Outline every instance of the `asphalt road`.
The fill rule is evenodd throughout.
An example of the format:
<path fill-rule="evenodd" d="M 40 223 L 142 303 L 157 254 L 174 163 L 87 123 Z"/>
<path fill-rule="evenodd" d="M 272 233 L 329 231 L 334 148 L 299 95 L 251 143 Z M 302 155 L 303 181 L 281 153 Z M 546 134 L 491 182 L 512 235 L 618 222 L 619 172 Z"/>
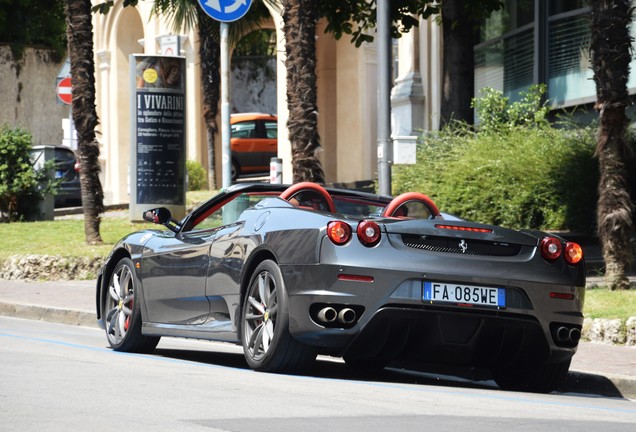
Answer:
<path fill-rule="evenodd" d="M 86 430 L 219 431 L 245 432 L 262 431 L 418 431 L 427 430 L 511 431 L 633 431 L 636 423 L 636 402 L 623 399 L 571 394 L 532 394 L 504 392 L 485 384 L 451 381 L 390 371 L 374 379 L 356 376 L 339 361 L 320 360 L 311 374 L 300 376 L 257 373 L 246 368 L 240 348 L 230 345 L 188 340 L 164 339 L 152 355 L 118 354 L 107 348 L 103 332 L 97 329 L 4 317 L 0 317 L 0 431 L 52 431 Z"/>

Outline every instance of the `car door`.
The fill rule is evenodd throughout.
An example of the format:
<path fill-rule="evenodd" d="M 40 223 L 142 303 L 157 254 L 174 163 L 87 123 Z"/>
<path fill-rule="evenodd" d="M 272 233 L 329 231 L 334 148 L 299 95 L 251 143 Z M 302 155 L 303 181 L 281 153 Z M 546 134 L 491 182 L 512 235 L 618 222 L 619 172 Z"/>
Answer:
<path fill-rule="evenodd" d="M 269 166 L 272 157 L 277 157 L 277 120 L 275 119 L 258 120 L 258 130 L 260 141 L 259 150 L 263 166 L 264 165 Z"/>
<path fill-rule="evenodd" d="M 208 218 L 216 218 L 220 224 L 214 241 L 210 249 L 210 258 L 206 293 L 211 304 L 211 312 L 210 321 L 215 321 L 218 328 L 223 323 L 228 331 L 236 331 L 237 314 L 240 308 L 240 282 L 245 263 L 250 251 L 254 249 L 259 243 L 259 237 L 247 234 L 250 230 L 246 225 L 246 213 L 254 205 L 270 194 L 246 193 L 237 196 Z"/>
<path fill-rule="evenodd" d="M 231 145 L 232 157 L 236 159 L 241 168 L 241 172 L 250 172 L 262 165 L 262 158 L 258 151 L 259 141 L 256 120 L 247 120 L 235 123 L 231 125 Z"/>
<path fill-rule="evenodd" d="M 210 228 L 193 231 L 172 236 L 156 237 L 148 241 L 145 245 L 148 251 L 143 256 L 140 269 L 142 279 L 144 298 L 148 313 L 149 321 L 153 323 L 188 325 L 197 325 L 205 323 L 210 313 L 210 304 L 206 296 L 206 280 L 209 263 L 209 250 L 216 234 L 217 228 Z"/>

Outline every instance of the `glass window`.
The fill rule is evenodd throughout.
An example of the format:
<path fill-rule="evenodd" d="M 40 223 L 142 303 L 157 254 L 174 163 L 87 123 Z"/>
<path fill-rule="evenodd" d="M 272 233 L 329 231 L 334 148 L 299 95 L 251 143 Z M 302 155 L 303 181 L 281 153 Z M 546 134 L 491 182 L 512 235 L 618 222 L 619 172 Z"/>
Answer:
<path fill-rule="evenodd" d="M 231 125 L 231 138 L 251 138 L 256 137 L 256 121 L 245 121 L 243 122 L 239 122 Z"/>
<path fill-rule="evenodd" d="M 528 25 L 533 24 L 534 20 L 534 7 L 535 0 L 507 0 L 503 9 L 494 12 L 480 25 L 480 41 L 482 42 L 491 40 L 500 37 Z"/>
<path fill-rule="evenodd" d="M 265 121 L 266 137 L 269 139 L 277 139 L 277 122 L 275 121 Z"/>
<path fill-rule="evenodd" d="M 481 43 L 475 47 L 475 96 L 479 97 L 480 89 L 487 86 L 501 91 L 512 101 L 517 100 L 520 92 L 535 84 L 535 66 L 546 68 L 538 72 L 547 78 L 548 92 L 546 96 L 552 105 L 561 107 L 573 105 L 594 98 L 596 92 L 590 66 L 589 49 L 590 43 L 589 0 L 551 0 L 546 2 L 547 8 L 544 16 L 539 17 L 540 25 L 534 24 L 536 2 L 531 0 L 514 1 L 506 0 L 503 10 L 494 12 L 481 26 Z M 545 37 L 537 38 L 536 28 L 548 28 Z M 547 43 L 539 52 L 535 52 L 535 43 Z M 537 56 L 546 53 L 545 63 Z M 636 86 L 636 75 L 629 85 Z"/>
<path fill-rule="evenodd" d="M 549 15 L 555 15 L 589 6 L 589 0 L 549 0 Z"/>
<path fill-rule="evenodd" d="M 567 105 L 583 98 L 593 97 L 595 93 L 595 84 L 592 78 L 593 74 L 590 65 L 589 51 L 590 43 L 590 32 L 589 13 L 586 8 L 577 13 L 566 13 L 550 17 L 548 27 L 548 98 L 550 103 L 560 106 Z"/>
<path fill-rule="evenodd" d="M 230 224 L 236 222 L 242 213 L 265 198 L 271 196 L 271 194 L 247 193 L 243 193 L 236 196 L 230 201 L 226 203 L 217 209 L 211 209 L 211 212 L 199 221 L 192 229 L 195 230 L 204 230 L 211 229 Z"/>
<path fill-rule="evenodd" d="M 501 91 L 513 101 L 518 99 L 520 92 L 529 88 L 533 82 L 534 54 L 534 26 L 510 35 L 475 48 L 475 88 L 478 98 L 480 89 L 490 87 Z"/>

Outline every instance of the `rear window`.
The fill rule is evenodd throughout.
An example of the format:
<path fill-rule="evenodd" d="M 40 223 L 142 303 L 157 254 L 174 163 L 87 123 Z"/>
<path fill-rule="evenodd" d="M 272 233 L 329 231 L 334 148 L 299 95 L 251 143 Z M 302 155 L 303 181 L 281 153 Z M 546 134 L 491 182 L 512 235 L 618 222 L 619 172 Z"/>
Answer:
<path fill-rule="evenodd" d="M 277 139 L 277 122 L 275 121 L 265 121 L 266 137 L 269 139 Z"/>
<path fill-rule="evenodd" d="M 55 158 L 56 162 L 73 162 L 75 161 L 75 157 L 74 153 L 70 150 L 69 150 L 57 148 L 55 150 Z"/>

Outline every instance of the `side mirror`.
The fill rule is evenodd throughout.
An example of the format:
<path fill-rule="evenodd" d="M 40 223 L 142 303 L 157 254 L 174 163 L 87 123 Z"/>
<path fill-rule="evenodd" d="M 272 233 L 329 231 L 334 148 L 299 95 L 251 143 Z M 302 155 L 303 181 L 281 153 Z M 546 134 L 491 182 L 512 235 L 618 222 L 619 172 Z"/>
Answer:
<path fill-rule="evenodd" d="M 162 207 L 157 208 L 145 211 L 143 214 L 143 219 L 150 222 L 157 224 L 165 225 L 171 222 L 171 213 L 169 209 Z"/>

